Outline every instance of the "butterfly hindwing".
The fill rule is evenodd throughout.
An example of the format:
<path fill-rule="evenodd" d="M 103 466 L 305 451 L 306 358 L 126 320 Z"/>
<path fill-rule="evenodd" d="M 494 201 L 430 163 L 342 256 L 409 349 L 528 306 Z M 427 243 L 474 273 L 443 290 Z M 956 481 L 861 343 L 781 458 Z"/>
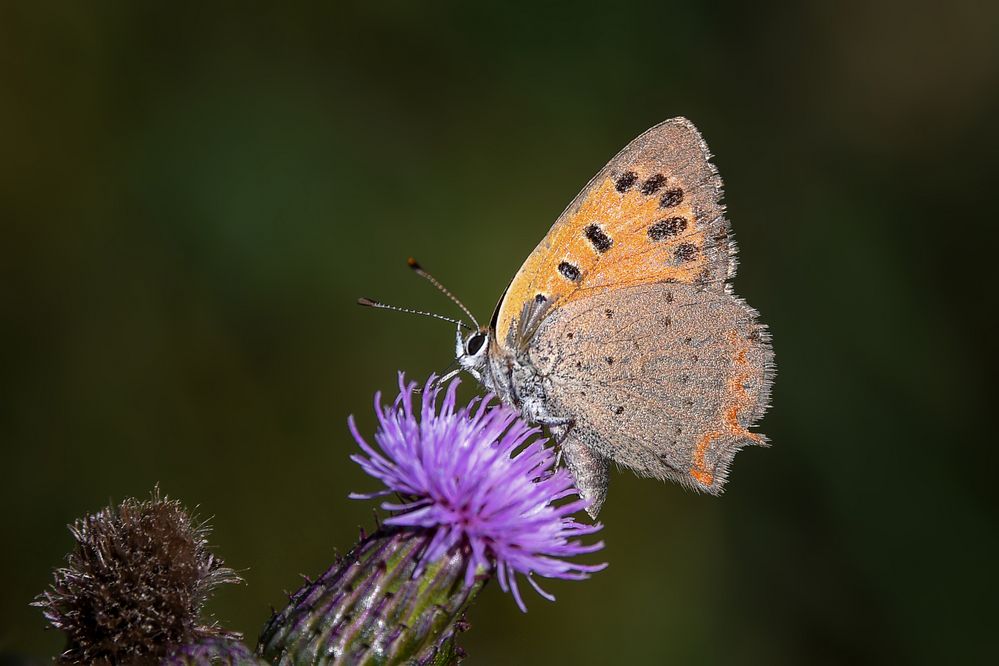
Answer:
<path fill-rule="evenodd" d="M 546 301 L 554 308 L 564 307 L 572 301 L 630 285 L 673 282 L 694 285 L 704 290 L 722 292 L 734 269 L 734 250 L 721 201 L 721 180 L 709 159 L 710 155 L 697 129 L 685 118 L 674 118 L 655 126 L 631 142 L 599 172 L 565 210 L 513 279 L 499 308 L 494 326 L 500 344 L 517 335 L 512 328 L 526 303 Z"/>
<path fill-rule="evenodd" d="M 531 346 L 530 361 L 543 379 L 550 410 L 573 418 L 568 437 L 589 449 L 640 474 L 673 481 L 714 495 L 722 490 L 732 458 L 743 446 L 766 443 L 763 436 L 750 430 L 768 407 L 773 371 L 773 355 L 766 327 L 758 323 L 755 311 L 734 295 L 698 289 L 693 285 L 655 284 L 626 287 L 588 299 L 579 299 L 557 310 L 540 326 Z"/>

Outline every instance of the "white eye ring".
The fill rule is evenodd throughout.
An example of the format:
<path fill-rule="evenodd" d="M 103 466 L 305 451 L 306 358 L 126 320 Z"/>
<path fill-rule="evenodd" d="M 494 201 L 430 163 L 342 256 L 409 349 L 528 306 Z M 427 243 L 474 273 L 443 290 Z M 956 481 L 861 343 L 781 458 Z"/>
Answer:
<path fill-rule="evenodd" d="M 465 351 L 468 356 L 475 356 L 482 348 L 486 340 L 486 334 L 481 331 L 477 331 L 468 337 L 465 344 Z"/>

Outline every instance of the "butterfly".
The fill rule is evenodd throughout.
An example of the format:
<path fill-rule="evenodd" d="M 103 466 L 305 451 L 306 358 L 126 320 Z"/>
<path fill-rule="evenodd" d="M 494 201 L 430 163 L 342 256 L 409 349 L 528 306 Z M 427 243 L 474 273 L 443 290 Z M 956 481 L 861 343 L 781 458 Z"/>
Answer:
<path fill-rule="evenodd" d="M 722 493 L 734 455 L 746 445 L 767 445 L 764 435 L 750 430 L 767 410 L 775 368 L 771 337 L 755 311 L 731 291 L 736 249 L 722 203 L 722 183 L 704 141 L 692 122 L 680 117 L 661 122 L 632 141 L 592 178 L 561 215 L 521 267 L 498 302 L 490 322 L 464 335 L 459 324 L 455 345 L 457 365 L 532 423 L 548 427 L 591 515 L 595 517 L 606 499 L 611 462 L 644 476 L 674 481 L 688 488 L 716 495 Z M 470 311 L 411 259 L 411 266 L 437 285 L 475 321 Z M 365 298 L 362 304 L 389 307 Z"/>

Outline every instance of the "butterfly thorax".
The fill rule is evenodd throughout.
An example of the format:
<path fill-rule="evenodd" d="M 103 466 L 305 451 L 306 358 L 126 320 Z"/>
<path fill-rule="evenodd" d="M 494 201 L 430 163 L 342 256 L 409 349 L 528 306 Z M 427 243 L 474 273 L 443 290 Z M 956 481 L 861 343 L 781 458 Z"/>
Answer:
<path fill-rule="evenodd" d="M 463 340 L 459 334 L 456 345 L 456 359 L 459 366 L 478 380 L 484 387 L 502 400 L 506 404 L 519 410 L 525 419 L 532 423 L 545 425 L 561 420 L 550 413 L 551 402 L 547 396 L 544 379 L 530 359 L 527 349 L 520 345 L 500 344 L 494 330 L 485 331 L 487 338 L 479 349 L 477 339 L 470 345 L 476 333 Z"/>

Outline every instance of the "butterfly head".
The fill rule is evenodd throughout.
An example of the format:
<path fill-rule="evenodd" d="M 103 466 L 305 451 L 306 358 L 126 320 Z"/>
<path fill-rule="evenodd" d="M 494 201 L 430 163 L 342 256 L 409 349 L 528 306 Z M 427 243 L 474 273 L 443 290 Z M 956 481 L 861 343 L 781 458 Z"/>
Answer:
<path fill-rule="evenodd" d="M 461 309 L 466 316 L 471 320 L 472 324 L 440 314 L 390 305 L 368 298 L 359 298 L 358 303 L 363 306 L 391 310 L 430 317 L 449 322 L 457 326 L 455 352 L 458 369 L 445 374 L 439 381 L 446 381 L 462 370 L 468 372 L 488 389 L 492 389 L 487 370 L 488 362 L 488 351 L 491 332 L 495 328 L 481 326 L 468 308 L 435 278 L 411 257 L 408 261 L 409 267 L 421 277 L 427 280 Z"/>
<path fill-rule="evenodd" d="M 461 369 L 468 372 L 481 382 L 487 362 L 487 354 L 489 339 L 489 330 L 479 328 L 464 336 L 460 325 L 456 332 L 456 361 Z"/>

